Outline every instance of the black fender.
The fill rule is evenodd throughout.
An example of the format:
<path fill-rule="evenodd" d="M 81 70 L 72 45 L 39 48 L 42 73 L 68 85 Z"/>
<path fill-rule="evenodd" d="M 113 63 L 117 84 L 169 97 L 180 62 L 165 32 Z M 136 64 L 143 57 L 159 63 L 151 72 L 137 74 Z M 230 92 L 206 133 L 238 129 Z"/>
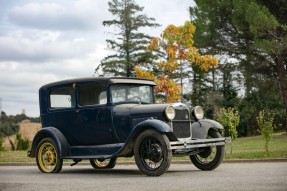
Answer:
<path fill-rule="evenodd" d="M 60 158 L 67 157 L 65 156 L 70 156 L 70 146 L 65 137 L 59 130 L 53 127 L 43 127 L 45 128 L 41 128 L 36 134 L 33 140 L 31 149 L 28 153 L 28 156 L 31 157 L 35 157 L 36 153 L 36 150 L 37 146 L 41 140 L 48 137 L 53 139 L 55 142 L 57 146 L 59 152 Z"/>
<path fill-rule="evenodd" d="M 141 122 L 134 126 L 132 132 L 131 131 L 131 136 L 138 132 L 141 132 L 147 129 L 154 129 L 162 133 L 172 132 L 172 130 L 170 126 L 166 123 L 160 120 L 156 119 L 148 119 Z"/>
<path fill-rule="evenodd" d="M 166 134 L 170 141 L 176 141 L 178 140 L 175 136 L 172 131 L 172 128 L 166 123 L 160 120 L 154 119 L 148 119 L 139 123 L 133 128 L 131 133 L 127 139 L 127 140 L 124 146 L 123 147 L 115 156 L 127 156 L 132 155 L 134 142 L 135 142 L 137 137 L 144 131 L 148 129 L 153 129 L 159 132 L 159 133 L 163 133 Z"/>
<path fill-rule="evenodd" d="M 161 133 L 165 133 L 168 137 L 170 141 L 177 141 L 177 139 L 173 133 L 172 128 L 167 123 L 160 120 L 154 119 L 150 119 L 143 121 L 137 124 L 133 129 L 131 135 L 131 137 L 135 137 L 135 136 L 140 134 L 143 131 L 147 129 L 152 129 L 156 130 Z"/>
<path fill-rule="evenodd" d="M 208 132 L 211 128 L 217 130 L 223 130 L 224 128 L 221 124 L 216 121 L 208 119 L 200 119 L 202 120 L 198 120 L 198 121 L 191 124 L 192 132 L 192 138 L 204 139 L 207 138 L 208 134 Z"/>

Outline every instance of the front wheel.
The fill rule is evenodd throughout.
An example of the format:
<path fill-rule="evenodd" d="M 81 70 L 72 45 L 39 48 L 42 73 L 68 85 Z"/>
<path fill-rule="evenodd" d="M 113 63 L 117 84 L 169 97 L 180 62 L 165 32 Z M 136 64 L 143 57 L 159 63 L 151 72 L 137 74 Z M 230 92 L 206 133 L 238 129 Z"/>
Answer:
<path fill-rule="evenodd" d="M 169 140 L 166 135 L 162 134 L 159 133 L 153 130 L 147 130 L 142 133 L 139 136 L 136 141 L 134 148 L 134 153 L 135 161 L 140 171 L 148 176 L 159 176 L 165 172 L 169 167 L 171 162 L 172 154 L 170 145 Z"/>
<path fill-rule="evenodd" d="M 223 160 L 225 151 L 224 150 L 225 146 L 223 145 L 219 145 L 221 146 L 214 146 L 203 148 L 203 151 L 198 154 L 192 155 L 191 154 L 190 158 L 192 162 L 198 169 L 205 170 L 212 170 L 218 167 L 219 165 L 222 161 Z M 208 138 L 219 138 L 221 137 L 220 133 L 214 130 L 210 130 L 212 131 L 209 131 L 207 139 Z"/>
<path fill-rule="evenodd" d="M 111 158 L 109 159 L 90 159 L 90 164 L 91 164 L 93 168 L 98 169 L 110 169 L 115 167 L 117 158 Z"/>
<path fill-rule="evenodd" d="M 60 172 L 62 168 L 63 161 L 64 160 L 59 157 L 59 152 L 57 147 L 56 144 L 53 139 L 49 138 L 43 138 L 45 139 L 41 140 L 37 147 L 36 152 L 36 159 L 37 165 L 40 171 L 44 173 L 56 173 Z"/>

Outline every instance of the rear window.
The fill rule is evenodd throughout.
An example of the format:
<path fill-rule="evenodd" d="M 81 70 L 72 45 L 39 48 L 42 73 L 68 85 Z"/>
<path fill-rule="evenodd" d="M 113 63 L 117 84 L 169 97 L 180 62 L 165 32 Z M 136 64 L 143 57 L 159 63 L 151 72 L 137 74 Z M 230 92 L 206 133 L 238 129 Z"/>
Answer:
<path fill-rule="evenodd" d="M 50 108 L 54 109 L 69 108 L 73 108 L 75 105 L 75 92 L 73 87 L 60 87 L 62 88 L 57 88 L 52 90 L 50 93 Z"/>

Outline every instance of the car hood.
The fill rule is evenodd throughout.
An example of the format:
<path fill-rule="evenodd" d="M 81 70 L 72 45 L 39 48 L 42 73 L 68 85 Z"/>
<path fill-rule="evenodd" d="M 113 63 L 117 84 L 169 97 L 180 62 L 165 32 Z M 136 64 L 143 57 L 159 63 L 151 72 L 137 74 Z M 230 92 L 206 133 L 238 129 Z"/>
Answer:
<path fill-rule="evenodd" d="M 121 116 L 126 115 L 134 118 L 135 117 L 140 117 L 138 118 L 145 117 L 151 117 L 161 119 L 163 118 L 163 114 L 165 110 L 166 107 L 170 105 L 171 104 L 119 104 L 121 105 L 114 106 L 113 111 L 115 116 Z"/>

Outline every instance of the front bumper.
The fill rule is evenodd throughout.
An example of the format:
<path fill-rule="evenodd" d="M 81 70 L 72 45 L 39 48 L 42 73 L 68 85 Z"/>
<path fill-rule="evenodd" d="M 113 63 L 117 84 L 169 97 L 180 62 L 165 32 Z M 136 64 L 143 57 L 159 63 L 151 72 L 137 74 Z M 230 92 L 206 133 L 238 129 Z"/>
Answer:
<path fill-rule="evenodd" d="M 224 145 L 231 142 L 231 138 L 229 137 L 224 137 L 226 138 L 221 138 L 203 139 L 183 139 L 175 142 L 171 142 L 171 148 L 172 150 L 189 149 L 205 147 L 215 146 L 219 146 Z"/>

